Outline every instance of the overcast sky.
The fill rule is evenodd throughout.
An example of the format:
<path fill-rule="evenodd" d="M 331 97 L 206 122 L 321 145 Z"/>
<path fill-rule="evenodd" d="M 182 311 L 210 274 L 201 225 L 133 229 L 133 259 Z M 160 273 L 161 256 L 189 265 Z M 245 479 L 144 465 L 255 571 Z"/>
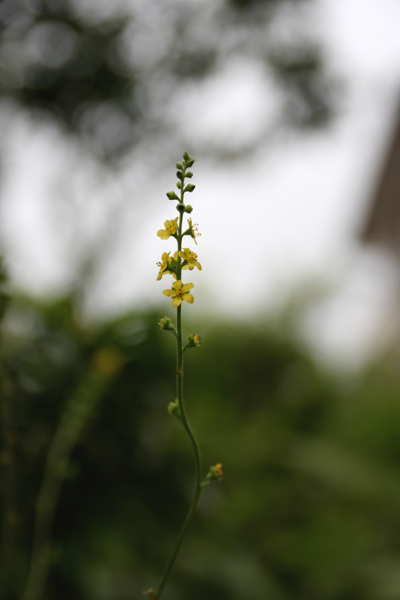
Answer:
<path fill-rule="evenodd" d="M 272 150 L 265 148 L 254 161 L 234 166 L 196 162 L 193 169 L 196 188 L 190 200 L 194 208 L 192 216 L 202 234 L 197 249 L 203 272 L 191 272 L 196 303 L 187 309 L 196 317 L 205 312 L 245 316 L 266 313 L 308 282 L 324 284 L 331 289 L 330 297 L 307 320 L 307 337 L 328 356 L 351 358 L 362 356 L 376 334 L 378 320 L 394 301 L 397 285 L 395 264 L 380 249 L 363 249 L 356 238 L 365 217 L 397 114 L 400 88 L 400 3 L 396 0 L 318 0 L 313 26 L 324 42 L 330 64 L 343 79 L 344 91 L 340 114 L 334 126 L 322 133 L 306 137 L 287 139 Z M 45 208 L 57 190 L 49 191 L 48 164 L 62 160 L 62 153 L 57 157 L 57 134 L 52 131 L 40 138 L 22 122 L 13 132 L 13 149 L 8 160 L 2 211 L 4 236 L 11 249 L 12 274 L 16 284 L 39 293 L 44 290 L 59 291 L 68 279 L 56 250 L 50 244 L 52 223 Z M 150 193 L 157 199 L 126 218 L 136 234 L 120 240 L 126 263 L 110 266 L 112 284 L 99 291 L 97 309 L 116 310 L 164 303 L 168 313 L 170 302 L 160 294 L 169 282 L 156 282 L 157 266 L 163 251 L 174 250 L 173 243 L 157 238 L 156 233 L 166 219 L 175 217 L 174 208 L 164 194 L 175 185 L 174 162 L 180 157 L 171 157 L 171 174 L 143 183 L 143 198 Z M 210 131 L 222 137 L 235 129 L 244 137 L 257 125 L 257 116 L 263 97 L 257 70 L 238 63 L 192 98 L 192 113 L 197 117 L 187 124 L 194 136 Z M 135 186 L 140 191 L 140 177 Z"/>

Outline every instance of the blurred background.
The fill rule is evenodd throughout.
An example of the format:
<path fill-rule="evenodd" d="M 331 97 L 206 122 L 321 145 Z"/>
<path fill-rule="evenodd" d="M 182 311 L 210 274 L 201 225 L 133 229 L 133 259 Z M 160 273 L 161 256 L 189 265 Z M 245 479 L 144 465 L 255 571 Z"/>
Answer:
<path fill-rule="evenodd" d="M 176 212 L 164 194 L 175 186 L 175 164 L 186 150 L 194 157 L 193 219 L 201 233 L 196 250 L 204 270 L 193 273 L 195 303 L 184 310 L 185 329 L 203 336 L 202 348 L 187 355 L 185 390 L 188 413 L 202 448 L 205 465 L 223 462 L 225 480 L 208 488 L 163 597 L 167 599 L 397 600 L 400 596 L 400 416 L 398 272 L 400 219 L 400 132 L 397 124 L 400 88 L 400 5 L 394 0 L 190 0 L 0 0 L 0 211 L 1 413 L 0 494 L 1 522 L 0 599 L 122 600 L 137 597 L 156 583 L 179 530 L 193 490 L 193 462 L 189 442 L 165 408 L 174 395 L 174 343 L 156 327 L 161 314 L 175 316 L 156 279 L 161 253 L 174 248 L 155 234 Z"/>

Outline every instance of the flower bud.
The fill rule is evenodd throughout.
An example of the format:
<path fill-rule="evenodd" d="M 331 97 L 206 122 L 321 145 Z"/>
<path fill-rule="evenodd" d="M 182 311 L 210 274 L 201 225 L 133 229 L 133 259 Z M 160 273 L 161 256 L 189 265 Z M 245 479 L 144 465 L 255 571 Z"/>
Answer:
<path fill-rule="evenodd" d="M 190 214 L 193 210 L 193 207 L 190 205 L 186 205 L 185 208 L 185 212 Z"/>
<path fill-rule="evenodd" d="M 170 402 L 167 408 L 170 415 L 175 416 L 180 419 L 181 419 L 181 415 L 178 401 L 174 401 L 176 402 Z"/>
<path fill-rule="evenodd" d="M 183 156 L 185 167 L 191 167 L 194 163 L 195 161 L 186 151 L 183 155 Z"/>
<path fill-rule="evenodd" d="M 183 170 L 183 167 L 181 163 L 177 162 L 176 164 L 176 168 L 180 170 Z"/>
<path fill-rule="evenodd" d="M 182 181 L 178 181 L 176 185 L 176 186 L 178 189 L 182 189 Z"/>
<path fill-rule="evenodd" d="M 180 203 L 176 205 L 176 209 L 180 212 L 185 212 L 185 208 L 186 208 L 184 204 L 182 203 Z"/>
<path fill-rule="evenodd" d="M 201 337 L 197 334 L 192 334 L 187 337 L 187 340 L 185 346 L 183 347 L 183 351 L 190 350 L 188 349 L 200 347 L 201 343 Z"/>
<path fill-rule="evenodd" d="M 183 180 L 184 179 L 183 174 L 182 172 L 178 170 L 176 173 L 177 178 L 181 180 Z"/>
<path fill-rule="evenodd" d="M 189 171 L 188 170 L 185 174 L 186 179 L 187 178 L 191 178 L 193 177 L 193 173 Z"/>
<path fill-rule="evenodd" d="M 174 335 L 176 336 L 176 331 L 174 326 L 170 318 L 163 316 L 158 323 L 159 327 L 164 331 L 169 331 Z"/>
<path fill-rule="evenodd" d="M 204 487 L 213 481 L 221 481 L 223 477 L 222 464 L 218 462 L 215 466 L 211 466 L 208 473 L 202 483 L 202 487 Z"/>
<path fill-rule="evenodd" d="M 191 192 L 195 189 L 195 185 L 191 184 L 189 184 L 184 188 L 184 192 Z"/>
<path fill-rule="evenodd" d="M 171 200 L 179 200 L 179 198 L 175 192 L 173 191 L 171 191 L 167 193 L 166 194 L 170 201 Z"/>

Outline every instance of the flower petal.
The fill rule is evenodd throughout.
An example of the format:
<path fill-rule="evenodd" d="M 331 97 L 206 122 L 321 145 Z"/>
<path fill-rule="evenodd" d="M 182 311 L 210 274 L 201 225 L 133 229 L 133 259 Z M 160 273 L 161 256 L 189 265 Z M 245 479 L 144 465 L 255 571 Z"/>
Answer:
<path fill-rule="evenodd" d="M 177 307 L 179 307 L 180 306 L 182 302 L 182 298 L 181 296 L 177 296 L 177 297 L 173 299 L 172 304 L 172 306 Z"/>
<path fill-rule="evenodd" d="M 178 280 L 172 284 L 175 290 L 178 291 L 181 287 L 182 289 L 182 281 L 180 280 Z"/>
<path fill-rule="evenodd" d="M 192 294 L 186 293 L 182 296 L 183 300 L 184 300 L 191 304 L 194 302 L 194 298 Z"/>
<path fill-rule="evenodd" d="M 188 283 L 182 286 L 182 292 L 184 293 L 188 292 L 188 290 L 192 289 L 194 286 L 194 284 L 192 283 Z"/>
<path fill-rule="evenodd" d="M 177 293 L 173 290 L 171 289 L 167 289 L 162 292 L 162 293 L 167 296 L 169 297 L 177 295 L 175 294 Z"/>

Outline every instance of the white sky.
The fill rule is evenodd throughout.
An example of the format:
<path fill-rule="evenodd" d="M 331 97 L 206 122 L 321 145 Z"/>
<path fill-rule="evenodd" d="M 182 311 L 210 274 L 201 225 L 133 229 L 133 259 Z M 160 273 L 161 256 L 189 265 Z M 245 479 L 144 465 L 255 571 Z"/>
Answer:
<path fill-rule="evenodd" d="M 382 251 L 360 247 L 356 237 L 366 213 L 396 116 L 400 85 L 400 2 L 396 0 L 319 0 L 314 26 L 326 46 L 331 63 L 345 83 L 345 98 L 339 119 L 331 130 L 310 137 L 287 140 L 270 152 L 261 152 L 254 163 L 230 166 L 195 163 L 193 181 L 197 187 L 190 200 L 194 208 L 192 216 L 202 233 L 197 250 L 204 271 L 193 272 L 195 304 L 189 309 L 196 318 L 205 312 L 244 316 L 266 313 L 307 282 L 324 284 L 335 291 L 308 316 L 306 326 L 308 338 L 321 354 L 357 364 L 375 341 L 378 321 L 391 307 L 397 289 L 396 268 Z M 49 162 L 61 163 L 63 155 L 57 156 L 57 135 L 52 132 L 40 139 L 23 123 L 13 129 L 13 149 L 8 160 L 2 212 L 3 234 L 11 251 L 11 271 L 17 285 L 39 292 L 60 290 L 71 275 L 62 265 L 63 227 L 48 216 L 48 206 L 60 191 L 49 185 Z M 169 301 L 160 296 L 168 281 L 156 282 L 157 263 L 163 251 L 174 250 L 173 244 L 157 239 L 156 232 L 166 219 L 174 217 L 174 208 L 164 194 L 175 185 L 174 163 L 180 157 L 171 157 L 171 173 L 141 188 L 158 199 L 125 218 L 135 234 L 120 241 L 126 264 L 110 265 L 109 282 L 99 293 L 96 309 L 116 309 L 165 303 L 165 311 L 169 310 Z M 196 120 L 188 123 L 194 136 L 211 130 L 222 138 L 235 127 L 243 137 L 257 125 L 257 117 L 261 112 L 256 99 L 262 97 L 257 70 L 249 71 L 238 64 L 226 71 L 225 78 L 206 88 L 204 94 L 192 99 Z M 93 236 L 102 216 L 94 212 L 92 222 Z M 120 183 L 116 193 L 122 194 L 125 186 Z M 135 183 L 139 195 L 141 183 L 139 178 Z M 69 186 L 74 177 L 72 172 L 67 178 Z M 59 244 L 54 244 L 54 227 Z M 101 182 L 96 193 L 101 196 Z"/>

